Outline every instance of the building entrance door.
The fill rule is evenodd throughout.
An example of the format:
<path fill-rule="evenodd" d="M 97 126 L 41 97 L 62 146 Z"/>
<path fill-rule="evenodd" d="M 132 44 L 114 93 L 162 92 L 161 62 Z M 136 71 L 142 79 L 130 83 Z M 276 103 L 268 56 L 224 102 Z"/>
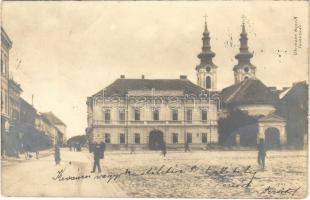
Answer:
<path fill-rule="evenodd" d="M 280 145 L 280 137 L 279 130 L 276 128 L 268 128 L 265 132 L 265 145 L 267 149 L 278 149 Z"/>
<path fill-rule="evenodd" d="M 152 150 L 160 150 L 164 141 L 163 138 L 163 132 L 162 132 L 158 130 L 154 130 L 150 132 L 149 139 L 149 149 Z"/>

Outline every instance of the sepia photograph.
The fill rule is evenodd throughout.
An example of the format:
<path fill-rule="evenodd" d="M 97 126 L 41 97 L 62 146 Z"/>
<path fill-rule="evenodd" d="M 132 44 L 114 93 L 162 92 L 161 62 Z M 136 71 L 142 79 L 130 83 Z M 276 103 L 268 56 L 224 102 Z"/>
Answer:
<path fill-rule="evenodd" d="M 308 197 L 308 89 L 309 45 L 309 1 L 228 1 L 1 1 L 1 197 L 78 197 L 133 198 L 275 199 L 304 199 Z"/>

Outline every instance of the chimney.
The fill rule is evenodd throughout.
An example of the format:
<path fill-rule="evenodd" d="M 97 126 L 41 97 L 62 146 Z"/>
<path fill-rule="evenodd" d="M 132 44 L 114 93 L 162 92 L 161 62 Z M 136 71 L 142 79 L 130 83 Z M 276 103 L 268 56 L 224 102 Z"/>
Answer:
<path fill-rule="evenodd" d="M 185 75 L 180 75 L 180 79 L 187 79 L 187 76 Z"/>
<path fill-rule="evenodd" d="M 141 77 L 141 79 L 145 79 L 145 75 L 142 74 Z"/>
<path fill-rule="evenodd" d="M 125 75 L 120 75 L 120 78 L 123 79 L 125 78 Z"/>

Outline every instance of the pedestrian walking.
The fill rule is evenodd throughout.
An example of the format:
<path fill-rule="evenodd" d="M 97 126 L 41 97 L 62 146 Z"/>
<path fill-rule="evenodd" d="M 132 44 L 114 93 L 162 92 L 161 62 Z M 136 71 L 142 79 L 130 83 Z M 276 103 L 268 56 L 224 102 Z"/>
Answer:
<path fill-rule="evenodd" d="M 135 153 L 135 149 L 134 145 L 131 145 L 130 150 L 130 154 L 131 154 Z"/>
<path fill-rule="evenodd" d="M 60 165 L 59 164 L 61 160 L 60 153 L 60 148 L 59 144 L 55 144 L 54 155 L 54 157 L 56 165 Z"/>
<path fill-rule="evenodd" d="M 36 159 L 39 159 L 39 150 L 37 150 L 36 153 Z"/>
<path fill-rule="evenodd" d="M 29 144 L 26 144 L 25 147 L 24 151 L 25 149 L 25 159 L 27 160 L 31 158 L 31 156 L 30 152 L 31 148 Z"/>
<path fill-rule="evenodd" d="M 258 150 L 258 163 L 262 168 L 263 170 L 265 167 L 265 163 L 266 151 L 264 141 L 264 139 L 260 139 L 259 141 Z"/>
<path fill-rule="evenodd" d="M 101 173 L 100 160 L 102 152 L 102 150 L 101 145 L 96 142 L 95 141 L 93 149 L 94 161 L 93 170 L 90 172 L 93 173 L 96 171 L 96 167 L 97 168 L 99 173 Z"/>
<path fill-rule="evenodd" d="M 190 151 L 189 144 L 186 140 L 185 147 L 185 152 Z"/>
<path fill-rule="evenodd" d="M 103 159 L 104 158 L 105 146 L 105 142 L 102 142 L 100 143 L 101 151 L 100 159 Z"/>
<path fill-rule="evenodd" d="M 163 141 L 162 148 L 162 153 L 165 158 L 167 151 L 166 147 L 166 143 L 164 142 Z"/>

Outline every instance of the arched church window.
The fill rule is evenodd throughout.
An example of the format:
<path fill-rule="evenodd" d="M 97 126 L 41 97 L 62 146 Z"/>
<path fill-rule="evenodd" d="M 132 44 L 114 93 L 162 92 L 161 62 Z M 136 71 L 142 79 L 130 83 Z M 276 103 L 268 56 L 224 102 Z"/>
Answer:
<path fill-rule="evenodd" d="M 208 72 L 210 72 L 211 68 L 209 67 L 207 67 L 206 70 Z"/>
<path fill-rule="evenodd" d="M 211 78 L 212 77 L 208 76 L 206 78 L 206 88 L 209 89 L 211 88 Z"/>
<path fill-rule="evenodd" d="M 247 67 L 245 68 L 244 69 L 244 70 L 246 73 L 249 72 L 249 68 Z"/>

